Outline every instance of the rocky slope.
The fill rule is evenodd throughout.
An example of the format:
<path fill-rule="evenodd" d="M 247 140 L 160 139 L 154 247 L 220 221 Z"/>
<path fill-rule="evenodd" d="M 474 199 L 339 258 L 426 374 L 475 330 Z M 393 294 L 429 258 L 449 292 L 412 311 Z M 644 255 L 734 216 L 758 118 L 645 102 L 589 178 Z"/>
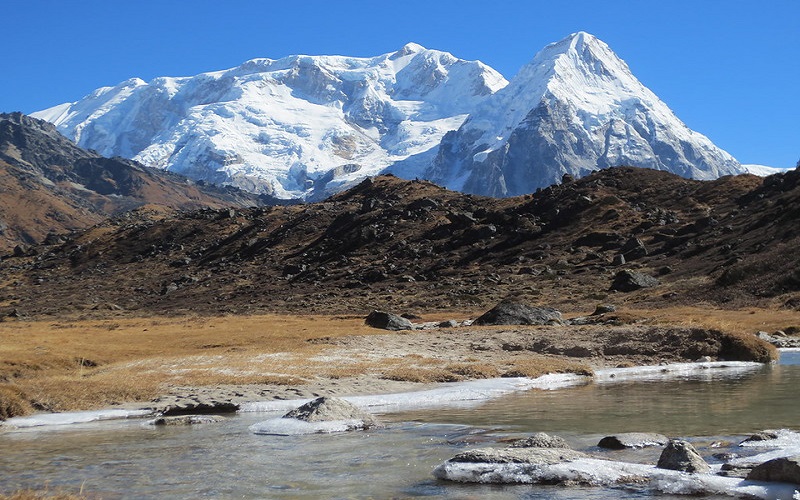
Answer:
<path fill-rule="evenodd" d="M 9 279 L 0 288 L 0 308 L 18 315 L 40 315 L 107 307 L 143 312 L 186 313 L 191 311 L 210 314 L 279 311 L 365 314 L 374 308 L 416 312 L 444 309 L 482 310 L 507 297 L 574 310 L 592 310 L 598 301 L 631 302 L 651 305 L 700 302 L 733 307 L 755 304 L 800 308 L 796 222 L 800 209 L 800 172 L 792 171 L 762 179 L 751 175 L 729 176 L 713 181 L 696 181 L 649 169 L 611 168 L 522 197 L 497 199 L 456 193 L 423 181 L 405 181 L 389 176 L 366 181 L 323 202 L 298 206 L 151 214 L 144 210 L 117 217 L 61 244 L 37 248 L 38 257 L 5 257 L 0 264 L 0 273 Z M 633 292 L 611 291 L 615 278 L 623 268 L 658 279 Z"/>
<path fill-rule="evenodd" d="M 34 114 L 57 125 L 60 131 L 84 147 L 94 149 L 105 155 L 118 155 L 198 179 L 237 186 L 255 192 L 283 198 L 322 198 L 356 179 L 373 175 L 400 159 L 405 161 L 407 171 L 429 159 L 445 132 L 456 129 L 477 104 L 507 83 L 501 75 L 479 62 L 460 60 L 448 53 L 408 44 L 399 51 L 371 58 L 331 56 L 291 56 L 278 60 L 254 59 L 232 69 L 182 78 L 158 78 L 148 82 L 133 78 L 114 87 L 101 88 L 77 102 L 62 105 Z"/>
<path fill-rule="evenodd" d="M 248 206 L 260 204 L 257 197 L 238 190 L 199 185 L 177 175 L 148 168 L 129 160 L 118 158 L 105 158 L 93 152 L 83 150 L 57 132 L 52 124 L 17 113 L 0 114 L 0 184 L 2 188 L 0 199 L 0 250 L 9 250 L 20 244 L 28 245 L 42 241 L 50 233 L 62 233 L 99 223 L 109 215 L 148 204 L 184 209 L 195 209 L 203 207 Z"/>
<path fill-rule="evenodd" d="M 580 177 L 592 171 L 612 166 L 629 165 L 669 171 L 688 178 L 713 179 L 723 175 L 747 172 L 732 156 L 718 148 L 707 137 L 688 129 L 660 99 L 635 78 L 628 67 L 606 44 L 589 34 L 580 32 L 546 47 L 502 89 L 481 104 L 457 131 L 445 136 L 433 165 L 424 177 L 437 183 L 466 192 L 495 196 L 511 196 L 529 193 L 557 182 L 564 173 Z"/>

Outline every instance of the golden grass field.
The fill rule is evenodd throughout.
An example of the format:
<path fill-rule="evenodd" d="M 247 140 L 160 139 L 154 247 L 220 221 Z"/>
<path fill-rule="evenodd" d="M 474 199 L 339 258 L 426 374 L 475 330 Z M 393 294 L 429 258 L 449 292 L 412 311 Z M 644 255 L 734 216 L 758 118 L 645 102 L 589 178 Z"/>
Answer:
<path fill-rule="evenodd" d="M 485 361 L 477 354 L 456 362 L 417 354 L 393 355 L 386 353 L 351 359 L 332 359 L 320 354 L 331 346 L 323 342 L 307 342 L 311 339 L 382 335 L 389 332 L 365 326 L 361 317 L 264 315 L 241 316 L 166 318 L 162 317 L 16 322 L 0 322 L 0 419 L 29 413 L 36 410 L 55 411 L 102 408 L 119 403 L 149 401 L 173 387 L 262 384 L 277 385 L 300 385 L 319 378 L 333 380 L 368 374 L 389 380 L 420 382 L 438 382 L 501 376 L 536 376 L 550 372 L 591 373 L 586 365 L 570 360 L 532 354 L 501 367 Z M 800 324 L 800 313 L 786 310 L 757 310 L 733 311 L 684 307 L 658 310 L 626 310 L 621 313 L 634 322 L 711 328 L 749 335 L 759 330 L 773 331 Z M 425 320 L 476 317 L 470 313 L 452 313 Z M 441 335 L 458 335 L 458 329 L 450 329 Z M 416 334 L 399 332 L 399 336 Z"/>

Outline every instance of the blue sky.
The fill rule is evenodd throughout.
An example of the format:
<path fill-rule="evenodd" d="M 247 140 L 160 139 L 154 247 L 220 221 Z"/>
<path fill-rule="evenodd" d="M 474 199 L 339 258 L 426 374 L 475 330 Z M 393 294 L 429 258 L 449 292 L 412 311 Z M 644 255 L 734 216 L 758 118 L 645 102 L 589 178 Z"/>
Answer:
<path fill-rule="evenodd" d="M 331 54 L 371 56 L 393 51 L 412 41 L 468 59 L 479 59 L 510 78 L 543 47 L 576 31 L 588 31 L 606 42 L 631 68 L 635 75 L 665 101 L 688 126 L 706 135 L 742 162 L 790 168 L 800 159 L 800 0 L 791 0 L 547 1 L 398 0 L 340 1 L 147 0 L 0 0 L 3 44 L 0 60 L 0 111 L 31 112 L 82 97 L 98 87 L 116 84 L 131 77 L 184 76 L 232 67 L 254 57 L 278 58 L 292 54 Z"/>

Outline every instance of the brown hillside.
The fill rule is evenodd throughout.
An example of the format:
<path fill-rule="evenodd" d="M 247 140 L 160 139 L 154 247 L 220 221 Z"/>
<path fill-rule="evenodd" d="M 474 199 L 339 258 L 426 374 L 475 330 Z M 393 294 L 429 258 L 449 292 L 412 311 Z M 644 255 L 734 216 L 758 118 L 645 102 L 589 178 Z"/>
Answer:
<path fill-rule="evenodd" d="M 153 204 L 178 209 L 219 208 L 227 206 L 251 206 L 262 204 L 256 197 L 234 189 L 226 189 L 192 183 L 180 176 L 148 168 L 134 162 L 119 158 L 109 159 L 92 152 L 81 149 L 58 133 L 53 125 L 18 113 L 0 114 L 0 227 L 0 251 L 8 251 L 19 245 L 29 245 L 40 242 L 50 233 L 59 234 L 91 226 L 113 214 L 119 213 L 147 204 Z"/>
<path fill-rule="evenodd" d="M 375 307 L 414 312 L 436 309 L 482 309 L 506 297 L 559 306 L 567 310 L 587 310 L 600 301 L 649 305 L 711 302 L 736 308 L 753 304 L 795 307 L 800 292 L 796 258 L 788 251 L 797 241 L 798 171 L 763 179 L 747 175 L 706 182 L 689 180 L 659 171 L 615 167 L 519 198 L 497 199 L 459 194 L 422 181 L 403 181 L 390 176 L 374 178 L 323 202 L 300 206 L 168 213 L 142 210 L 116 217 L 61 244 L 38 248 L 38 257 L 5 258 L 0 265 L 7 282 L 0 290 L 0 304 L 8 315 L 38 315 L 107 308 L 144 313 L 239 313 L 277 311 L 361 314 Z M 615 274 L 625 268 L 658 277 L 662 284 L 630 293 L 608 291 Z M 625 264 L 613 263 L 624 254 Z"/>

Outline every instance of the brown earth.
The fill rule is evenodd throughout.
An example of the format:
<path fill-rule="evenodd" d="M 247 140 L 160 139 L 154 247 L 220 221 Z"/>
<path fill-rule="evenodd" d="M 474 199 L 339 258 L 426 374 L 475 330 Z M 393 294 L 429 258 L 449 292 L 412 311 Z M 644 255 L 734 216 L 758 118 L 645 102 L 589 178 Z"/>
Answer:
<path fill-rule="evenodd" d="M 347 313 L 365 314 L 374 308 L 413 313 L 486 308 L 505 298 L 569 309 L 589 309 L 601 301 L 652 307 L 704 304 L 734 309 L 753 306 L 794 309 L 800 305 L 797 220 L 800 213 L 800 171 L 762 178 L 746 175 L 699 182 L 648 169 L 612 168 L 523 197 L 498 199 L 459 194 L 422 181 L 404 181 L 388 176 L 371 179 L 324 202 L 298 206 L 183 212 L 133 211 L 108 220 L 57 245 L 35 247 L 36 256 L 6 257 L 0 263 L 0 311 L 16 316 L 107 315 L 110 308 L 120 315 L 174 314 Z M 616 272 L 627 268 L 659 278 L 661 285 L 628 293 L 609 290 Z"/>
<path fill-rule="evenodd" d="M 48 236 L 85 228 L 101 222 L 111 215 L 149 204 L 177 209 L 187 209 L 255 206 L 265 202 L 255 196 L 236 189 L 221 188 L 192 182 L 181 176 L 150 168 L 122 158 L 105 158 L 94 152 L 83 150 L 59 134 L 52 124 L 17 113 L 0 114 L 0 232 L 0 251 L 7 252 L 19 245 L 28 246 L 43 241 Z M 60 240 L 51 236 L 51 243 Z"/>

